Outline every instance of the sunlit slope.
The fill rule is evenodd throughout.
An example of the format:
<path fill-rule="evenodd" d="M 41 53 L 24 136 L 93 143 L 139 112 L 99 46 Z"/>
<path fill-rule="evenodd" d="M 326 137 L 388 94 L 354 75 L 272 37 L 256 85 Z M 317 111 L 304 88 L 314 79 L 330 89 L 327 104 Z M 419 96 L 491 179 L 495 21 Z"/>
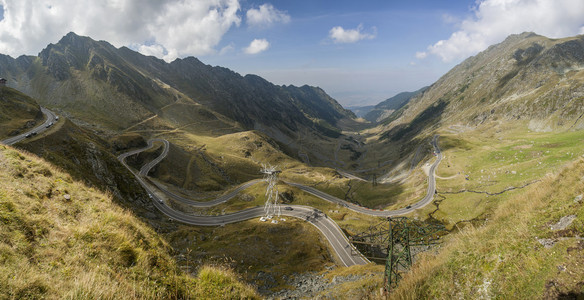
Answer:
<path fill-rule="evenodd" d="M 584 121 L 581 117 L 584 113 L 584 36 L 579 36 L 560 39 L 551 39 L 531 33 L 508 36 L 506 40 L 462 62 L 447 73 L 420 95 L 409 102 L 399 117 L 380 131 L 382 138 L 396 141 L 411 138 L 422 132 L 442 127 L 457 126 L 475 126 L 490 122 L 523 122 L 517 126 L 524 126 L 534 131 L 571 130 L 584 128 Z M 523 124 L 524 119 L 529 122 Z"/>
<path fill-rule="evenodd" d="M 584 294 L 583 283 L 584 242 L 581 238 L 584 234 L 584 159 L 579 158 L 562 171 L 544 178 L 521 193 L 502 201 L 489 217 L 476 227 L 471 226 L 447 238 L 437 255 L 429 253 L 417 262 L 410 273 L 404 277 L 394 295 L 396 299 L 447 298 L 494 298 L 517 299 L 555 298 L 576 299 Z"/>
<path fill-rule="evenodd" d="M 57 168 L 36 157 L 5 146 L 0 146 L 0 176 L 2 183 L 0 187 L 0 298 L 75 298 L 79 299 L 96 298 L 152 299 L 187 298 L 193 299 L 210 298 L 215 299 L 257 297 L 251 288 L 239 282 L 233 273 L 227 270 L 208 267 L 201 268 L 196 276 L 191 277 L 181 272 L 170 255 L 171 247 L 149 227 L 112 202 L 111 197 L 74 180 Z"/>

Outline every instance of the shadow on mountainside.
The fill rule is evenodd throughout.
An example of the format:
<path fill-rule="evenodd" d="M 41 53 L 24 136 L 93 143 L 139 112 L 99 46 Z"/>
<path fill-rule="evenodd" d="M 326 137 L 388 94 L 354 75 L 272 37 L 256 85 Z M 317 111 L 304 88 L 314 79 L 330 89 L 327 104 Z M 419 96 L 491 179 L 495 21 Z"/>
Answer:
<path fill-rule="evenodd" d="M 382 140 L 387 140 L 394 142 L 406 139 L 410 140 L 414 138 L 425 129 L 439 123 L 446 108 L 448 104 L 445 100 L 439 100 L 437 103 L 427 108 L 415 117 L 410 123 L 398 125 L 385 133 L 381 137 Z"/>

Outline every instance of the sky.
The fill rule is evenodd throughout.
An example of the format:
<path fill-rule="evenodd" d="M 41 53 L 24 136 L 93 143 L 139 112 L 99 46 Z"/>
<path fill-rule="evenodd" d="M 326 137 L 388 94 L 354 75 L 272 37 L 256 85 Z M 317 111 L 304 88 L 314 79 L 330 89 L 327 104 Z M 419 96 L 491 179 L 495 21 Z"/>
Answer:
<path fill-rule="evenodd" d="M 509 35 L 530 31 L 553 38 L 584 34 L 584 0 L 578 0 L 352 0 L 323 1 L 319 0 L 56 0 L 0 0 L 0 53 L 16 57 L 23 55 L 36 55 L 50 43 L 55 43 L 70 31 L 99 40 L 105 40 L 117 47 L 126 46 L 146 55 L 152 55 L 168 61 L 193 55 L 205 63 L 229 68 L 241 74 L 256 74 L 278 85 L 318 85 L 344 106 L 367 105 L 375 104 L 403 91 L 413 91 L 432 83 L 461 61 L 503 40 Z"/>

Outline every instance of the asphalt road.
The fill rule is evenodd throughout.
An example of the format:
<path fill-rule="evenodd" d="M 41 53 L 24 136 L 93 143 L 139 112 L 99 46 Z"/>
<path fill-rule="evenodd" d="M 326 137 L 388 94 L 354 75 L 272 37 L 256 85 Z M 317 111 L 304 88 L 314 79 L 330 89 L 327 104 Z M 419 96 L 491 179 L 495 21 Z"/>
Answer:
<path fill-rule="evenodd" d="M 229 200 L 242 190 L 261 181 L 262 180 L 253 180 L 243 184 L 227 194 L 207 202 L 199 202 L 179 196 L 168 191 L 161 186 L 156 184 L 145 177 L 154 166 L 167 156 L 169 146 L 168 141 L 160 139 L 149 140 L 147 147 L 122 154 L 118 158 L 129 170 L 133 172 L 140 184 L 149 192 L 156 208 L 166 215 L 175 220 L 188 224 L 200 226 L 218 226 L 233 223 L 264 216 L 264 207 L 256 207 L 229 214 L 217 216 L 196 216 L 177 211 L 167 206 L 162 199 L 156 195 L 153 185 L 171 198 L 186 204 L 198 207 L 209 207 Z M 289 205 L 291 210 L 282 209 L 282 215 L 306 220 L 319 229 L 329 242 L 342 263 L 346 266 L 367 264 L 369 261 L 360 254 L 349 241 L 337 224 L 324 214 L 311 207 L 294 205 Z M 432 201 L 435 193 L 435 170 L 443 157 L 437 143 L 439 136 L 434 135 L 432 142 L 437 157 L 429 171 L 427 193 L 420 201 L 405 208 L 390 211 L 374 210 L 353 204 L 325 193 L 314 188 L 291 182 L 284 182 L 327 201 L 339 204 L 357 212 L 373 216 L 386 217 L 402 215 L 425 206 Z M 134 173 L 124 161 L 127 157 L 152 148 L 155 141 L 164 143 L 164 150 L 159 157 L 142 167 L 139 173 Z"/>
<path fill-rule="evenodd" d="M 256 207 L 229 214 L 214 216 L 200 216 L 190 215 L 173 209 L 166 205 L 163 200 L 157 196 L 153 187 L 147 183 L 141 172 L 136 173 L 126 164 L 125 159 L 129 156 L 136 154 L 151 148 L 153 146 L 153 142 L 158 141 L 165 143 L 166 149 L 168 144 L 162 140 L 150 140 L 147 147 L 122 154 L 118 157 L 121 163 L 133 173 L 138 181 L 146 190 L 151 196 L 154 206 L 163 213 L 173 219 L 188 224 L 200 226 L 219 226 L 264 216 L 265 212 L 263 207 Z M 282 216 L 287 216 L 302 219 L 308 222 L 317 228 L 325 237 L 329 242 L 340 261 L 346 266 L 359 265 L 363 265 L 370 262 L 360 254 L 348 240 L 338 225 L 324 214 L 310 207 L 295 205 L 290 205 L 291 210 L 283 209 L 281 211 Z M 162 151 L 164 152 L 153 161 L 159 162 L 167 155 L 168 151 Z M 142 168 L 146 175 L 150 169 Z M 244 189 L 242 184 L 238 189 Z M 151 168 L 155 164 L 148 164 Z"/>
<path fill-rule="evenodd" d="M 431 166 L 429 171 L 427 193 L 422 199 L 415 203 L 404 208 L 396 210 L 377 210 L 371 209 L 354 204 L 333 196 L 325 193 L 315 188 L 292 182 L 284 181 L 287 184 L 298 188 L 321 199 L 331 202 L 336 203 L 354 211 L 364 214 L 381 217 L 389 217 L 403 215 L 423 207 L 432 202 L 435 192 L 436 185 L 435 176 L 435 170 L 442 159 L 442 154 L 437 143 L 439 135 L 434 135 L 432 142 L 436 156 L 436 160 Z"/>
<path fill-rule="evenodd" d="M 44 132 L 49 128 L 47 126 L 52 123 L 54 124 L 57 120 L 56 121 L 57 116 L 51 111 L 45 108 L 41 107 L 41 111 L 46 117 L 46 121 L 40 125 L 26 132 L 19 135 L 2 140 L 0 143 L 7 145 L 12 145 L 26 139 L 26 135 L 31 134 L 38 134 Z"/>
<path fill-rule="evenodd" d="M 196 216 L 177 211 L 166 205 L 163 200 L 156 195 L 153 182 L 146 177 L 150 170 L 167 156 L 169 149 L 169 142 L 163 139 L 153 139 L 148 141 L 148 145 L 144 148 L 131 151 L 118 156 L 118 160 L 133 173 L 136 178 L 149 194 L 155 207 L 170 218 L 188 224 L 200 226 L 218 226 L 233 223 L 264 216 L 264 207 L 259 207 L 250 208 L 234 213 L 216 216 Z M 311 207 L 295 205 L 289 205 L 290 209 L 281 209 L 282 216 L 294 217 L 307 221 L 318 229 L 329 242 L 340 261 L 346 266 L 366 264 L 370 262 L 360 254 L 349 241 L 337 224 L 323 213 Z M 435 191 L 435 169 L 442 159 L 442 155 L 437 145 L 438 135 L 432 141 L 437 157 L 430 169 L 428 180 L 428 187 L 426 196 L 416 203 L 402 209 L 391 211 L 379 211 L 361 207 L 330 195 L 308 186 L 290 182 L 285 182 L 327 201 L 338 203 L 352 210 L 369 215 L 384 217 L 402 215 L 424 206 L 432 201 Z M 241 185 L 230 192 L 211 201 L 199 202 L 176 195 L 156 184 L 157 189 L 174 199 L 180 202 L 197 207 L 210 207 L 227 201 L 243 190 L 263 180 L 252 180 Z M 164 150 L 157 158 L 143 166 L 137 174 L 125 162 L 126 158 L 152 148 L 154 142 L 160 142 L 164 144 Z M 49 124 L 56 122 L 56 115 L 48 109 L 40 108 L 47 117 L 46 121 L 42 124 L 25 133 L 0 141 L 4 144 L 11 145 L 24 140 L 27 134 L 34 133 L 38 134 L 47 130 Z"/>
<path fill-rule="evenodd" d="M 176 201 L 199 208 L 206 207 L 210 207 L 226 202 L 236 196 L 238 193 L 247 188 L 263 181 L 260 179 L 252 180 L 242 184 L 228 193 L 208 201 L 197 201 L 183 197 L 167 190 L 165 187 L 151 180 L 145 179 L 149 184 L 155 185 L 161 192 Z M 159 156 L 152 161 L 144 165 L 139 172 L 139 176 L 146 177 L 152 168 L 162 161 L 168 154 L 169 148 L 169 141 L 162 139 L 150 139 L 146 147 L 125 153 L 118 156 L 118 160 L 123 161 L 128 157 L 150 149 L 154 146 L 154 142 L 160 142 L 164 144 L 164 150 Z"/>

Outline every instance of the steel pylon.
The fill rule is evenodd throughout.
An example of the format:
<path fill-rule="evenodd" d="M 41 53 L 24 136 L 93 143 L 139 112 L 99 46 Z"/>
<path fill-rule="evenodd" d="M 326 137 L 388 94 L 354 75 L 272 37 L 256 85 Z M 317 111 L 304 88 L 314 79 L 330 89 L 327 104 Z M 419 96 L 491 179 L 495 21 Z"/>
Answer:
<path fill-rule="evenodd" d="M 396 287 L 404 272 L 408 271 L 412 264 L 412 256 L 411 247 L 420 246 L 427 246 L 439 243 L 439 238 L 447 232 L 442 224 L 426 223 L 416 220 L 404 217 L 390 217 L 376 225 L 372 226 L 365 231 L 357 235 L 351 237 L 351 241 L 368 259 L 381 263 L 385 263 L 385 288 L 387 293 Z"/>

